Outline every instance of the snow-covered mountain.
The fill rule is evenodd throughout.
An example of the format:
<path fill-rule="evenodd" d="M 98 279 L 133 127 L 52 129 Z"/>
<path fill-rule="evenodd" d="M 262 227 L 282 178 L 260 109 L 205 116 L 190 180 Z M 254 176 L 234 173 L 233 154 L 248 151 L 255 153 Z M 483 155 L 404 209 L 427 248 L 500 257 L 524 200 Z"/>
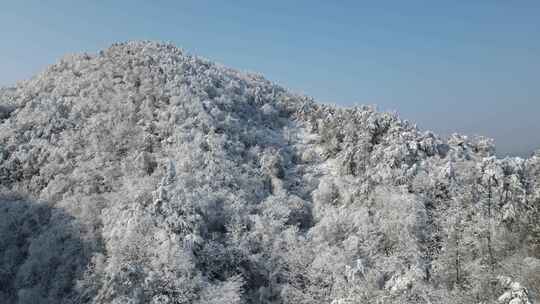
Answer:
<path fill-rule="evenodd" d="M 389 113 L 381 113 L 372 107 L 339 108 L 316 103 L 309 97 L 293 94 L 258 75 L 245 74 L 187 54 L 171 45 L 148 42 L 131 42 L 114 45 L 96 55 L 70 55 L 30 80 L 0 91 L 0 303 L 353 303 L 526 303 L 540 297 L 540 152 L 527 159 L 516 158 L 496 159 L 491 139 L 456 135 L 443 139 Z"/>

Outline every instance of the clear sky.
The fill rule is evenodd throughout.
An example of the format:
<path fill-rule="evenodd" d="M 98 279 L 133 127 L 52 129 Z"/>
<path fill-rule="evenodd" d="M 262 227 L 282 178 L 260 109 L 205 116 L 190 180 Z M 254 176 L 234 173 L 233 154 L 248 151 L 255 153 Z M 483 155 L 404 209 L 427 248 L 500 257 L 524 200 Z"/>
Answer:
<path fill-rule="evenodd" d="M 27 1 L 3 1 L 0 8 L 0 85 L 12 85 L 18 80 L 27 78 L 55 62 L 65 53 L 99 51 L 114 42 L 140 39 L 172 42 L 190 52 L 239 69 L 262 73 L 268 78 L 297 92 L 310 95 L 322 102 L 341 105 L 377 104 L 381 110 L 395 110 L 405 119 L 417 122 L 421 128 L 433 130 L 443 135 L 456 131 L 468 134 L 480 134 L 495 138 L 499 154 L 526 155 L 540 146 L 540 1 L 477 0 L 473 1 L 276 1 L 208 1 L 204 0 L 182 1 L 101 1 Z"/>

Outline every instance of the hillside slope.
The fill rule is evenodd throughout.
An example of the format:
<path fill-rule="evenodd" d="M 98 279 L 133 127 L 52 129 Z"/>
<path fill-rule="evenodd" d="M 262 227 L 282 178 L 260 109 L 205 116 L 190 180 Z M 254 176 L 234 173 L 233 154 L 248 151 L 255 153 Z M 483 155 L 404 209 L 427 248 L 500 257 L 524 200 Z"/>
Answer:
<path fill-rule="evenodd" d="M 340 108 L 318 104 L 308 97 L 295 95 L 257 75 L 244 74 L 189 55 L 171 45 L 146 42 L 118 43 L 96 55 L 70 55 L 30 80 L 0 91 L 0 302 L 9 303 L 463 303 L 526 303 L 540 297 L 540 152 L 527 159 L 514 158 L 496 159 L 491 140 L 455 135 L 445 140 L 389 113 L 381 113 L 370 107 Z"/>

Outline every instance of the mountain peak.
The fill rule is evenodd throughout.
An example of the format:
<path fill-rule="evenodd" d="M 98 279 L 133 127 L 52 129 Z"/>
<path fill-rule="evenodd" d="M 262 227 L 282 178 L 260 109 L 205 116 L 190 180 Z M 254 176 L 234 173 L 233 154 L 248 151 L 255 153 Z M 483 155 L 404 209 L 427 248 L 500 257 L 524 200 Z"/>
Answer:
<path fill-rule="evenodd" d="M 502 295 L 507 301 L 523 300 L 529 290 L 538 291 L 538 228 L 540 193 L 540 157 L 495 159 L 493 142 L 488 138 L 457 135 L 444 139 L 396 116 L 369 106 L 342 108 L 316 103 L 312 98 L 294 94 L 258 75 L 246 74 L 191 55 L 172 45 L 153 42 L 127 42 L 114 45 L 96 55 L 69 55 L 28 81 L 0 90 L 0 241 L 0 282 L 0 298 L 12 303 L 71 303 L 311 303 L 360 303 L 364 302 L 427 303 L 491 301 Z"/>

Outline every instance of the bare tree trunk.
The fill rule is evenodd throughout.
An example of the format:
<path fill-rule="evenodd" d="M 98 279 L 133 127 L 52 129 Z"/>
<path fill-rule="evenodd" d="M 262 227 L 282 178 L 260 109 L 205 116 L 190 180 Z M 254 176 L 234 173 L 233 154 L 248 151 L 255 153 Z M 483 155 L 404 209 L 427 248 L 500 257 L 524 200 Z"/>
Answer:
<path fill-rule="evenodd" d="M 456 255 L 455 259 L 456 275 L 456 284 L 459 285 L 460 283 L 460 244 L 459 240 L 460 236 L 459 233 L 456 237 Z"/>
<path fill-rule="evenodd" d="M 491 175 L 488 182 L 488 219 L 487 236 L 487 240 L 488 252 L 490 268 L 493 273 L 494 270 L 494 258 L 492 244 L 491 230 L 492 224 L 492 181 L 493 177 Z"/>

